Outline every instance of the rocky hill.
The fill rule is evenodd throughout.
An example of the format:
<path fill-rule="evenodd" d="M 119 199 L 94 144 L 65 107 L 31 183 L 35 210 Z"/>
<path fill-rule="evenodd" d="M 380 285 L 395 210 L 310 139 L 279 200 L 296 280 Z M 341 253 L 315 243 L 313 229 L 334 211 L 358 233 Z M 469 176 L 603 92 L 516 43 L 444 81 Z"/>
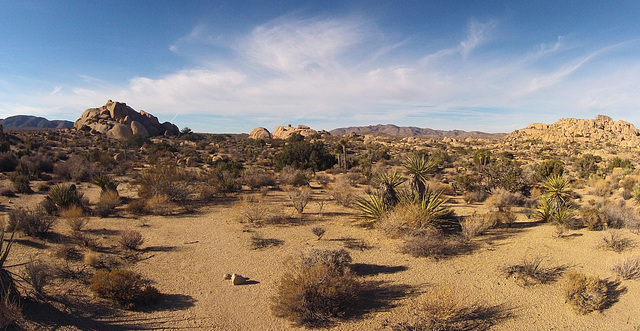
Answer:
<path fill-rule="evenodd" d="M 505 137 L 505 142 L 515 142 L 527 140 L 539 140 L 543 142 L 565 143 L 576 141 L 608 142 L 623 147 L 636 147 L 640 146 L 640 132 L 633 124 L 621 120 L 615 121 L 610 117 L 602 115 L 598 115 L 595 119 L 581 119 L 569 118 L 561 119 L 555 123 L 551 124 L 535 123 L 529 125 L 523 129 L 513 131 Z"/>
<path fill-rule="evenodd" d="M 452 130 L 448 131 L 444 130 L 436 130 L 428 128 L 410 127 L 401 127 L 391 124 L 382 125 L 381 123 L 377 125 L 338 128 L 330 131 L 331 135 L 343 135 L 351 133 L 362 134 L 375 134 L 396 137 L 417 137 L 458 138 L 474 137 L 485 138 L 499 138 L 505 134 L 494 134 L 477 131 L 472 131 Z"/>
<path fill-rule="evenodd" d="M 0 124 L 2 124 L 3 128 L 9 130 L 33 130 L 56 129 L 63 129 L 72 128 L 74 123 L 70 121 L 62 120 L 53 120 L 51 121 L 45 118 L 28 115 L 17 115 L 15 116 L 10 116 L 3 120 L 0 120 Z"/>
<path fill-rule="evenodd" d="M 99 108 L 91 108 L 84 111 L 82 115 L 74 124 L 75 129 L 96 134 L 105 134 L 109 137 L 119 139 L 125 139 L 134 135 L 139 135 L 149 137 L 163 135 L 167 135 L 178 136 L 180 132 L 177 126 L 169 122 L 160 123 L 156 117 L 142 110 L 138 112 L 124 103 L 116 102 L 109 100 L 105 105 Z"/>

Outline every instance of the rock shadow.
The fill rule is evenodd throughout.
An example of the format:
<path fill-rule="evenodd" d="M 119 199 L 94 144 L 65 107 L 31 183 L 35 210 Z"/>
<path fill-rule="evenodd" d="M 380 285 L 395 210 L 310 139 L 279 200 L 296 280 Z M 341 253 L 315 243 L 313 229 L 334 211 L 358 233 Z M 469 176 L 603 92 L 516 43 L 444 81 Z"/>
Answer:
<path fill-rule="evenodd" d="M 372 276 L 380 274 L 392 274 L 408 270 L 409 268 L 406 266 L 393 266 L 373 264 L 363 263 L 355 263 L 350 265 L 351 269 L 359 276 Z"/>

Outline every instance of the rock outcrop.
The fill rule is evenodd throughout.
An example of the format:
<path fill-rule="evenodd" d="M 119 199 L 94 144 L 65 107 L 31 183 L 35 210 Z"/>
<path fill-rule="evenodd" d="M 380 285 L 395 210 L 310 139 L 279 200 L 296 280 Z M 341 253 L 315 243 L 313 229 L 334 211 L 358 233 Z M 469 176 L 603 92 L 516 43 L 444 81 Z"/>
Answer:
<path fill-rule="evenodd" d="M 140 135 L 146 137 L 150 137 L 163 135 L 176 136 L 180 134 L 178 127 L 173 124 L 168 122 L 160 123 L 156 117 L 146 112 L 142 111 L 138 112 L 124 103 L 116 102 L 109 100 L 105 105 L 99 108 L 91 108 L 84 111 L 82 115 L 74 124 L 74 128 L 81 131 L 104 134 L 111 138 L 124 139 L 131 137 L 133 135 Z"/>
<path fill-rule="evenodd" d="M 564 143 L 583 140 L 608 142 L 623 147 L 636 147 L 640 146 L 640 132 L 633 124 L 621 120 L 615 121 L 611 118 L 603 115 L 599 115 L 594 119 L 581 119 L 569 118 L 561 119 L 557 122 L 552 124 L 535 123 L 528 125 L 525 129 L 516 130 L 506 136 L 505 141 L 510 142 L 514 142 L 526 140 L 538 140 L 545 142 Z"/>
<path fill-rule="evenodd" d="M 305 137 L 309 136 L 313 134 L 317 133 L 317 131 L 312 129 L 307 126 L 303 125 L 299 125 L 295 128 L 290 125 L 286 126 L 277 126 L 274 130 L 271 135 L 273 139 L 285 139 L 289 138 L 292 134 L 299 134 Z"/>
<path fill-rule="evenodd" d="M 266 128 L 262 127 L 259 127 L 255 128 L 250 132 L 249 137 L 253 139 L 267 139 L 271 138 L 271 134 Z"/>

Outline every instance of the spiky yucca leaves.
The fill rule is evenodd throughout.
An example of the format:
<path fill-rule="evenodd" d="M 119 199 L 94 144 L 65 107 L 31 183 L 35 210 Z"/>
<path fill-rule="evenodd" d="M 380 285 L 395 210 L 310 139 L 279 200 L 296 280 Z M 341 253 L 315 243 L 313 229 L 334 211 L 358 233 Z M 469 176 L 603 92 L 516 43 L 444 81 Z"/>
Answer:
<path fill-rule="evenodd" d="M 569 182 L 565 177 L 553 174 L 547 178 L 546 182 L 543 185 L 543 190 L 548 197 L 557 205 L 566 204 L 571 196 L 571 191 L 568 187 Z"/>
<path fill-rule="evenodd" d="M 395 171 L 382 172 L 377 174 L 376 180 L 379 184 L 380 188 L 382 192 L 382 201 L 386 208 L 394 207 L 399 201 L 396 190 L 396 188 L 407 180 L 404 178 L 394 170 Z"/>
<path fill-rule="evenodd" d="M 367 198 L 359 197 L 355 199 L 354 204 L 355 208 L 359 211 L 358 216 L 363 219 L 370 221 L 376 221 L 380 219 L 384 215 L 387 210 L 387 208 L 381 196 L 377 194 L 369 194 Z"/>
<path fill-rule="evenodd" d="M 553 210 L 552 203 L 549 197 L 545 195 L 541 196 L 537 207 L 534 213 L 534 217 L 538 219 L 539 221 L 544 222 L 548 222 L 552 221 L 553 217 Z"/>
<path fill-rule="evenodd" d="M 413 225 L 419 228 L 429 227 L 442 220 L 452 212 L 446 205 L 448 199 L 442 197 L 442 191 L 434 192 L 427 187 L 422 198 L 419 202 L 419 206 L 421 211 L 422 216 L 419 223 L 421 223 Z"/>
<path fill-rule="evenodd" d="M 78 206 L 82 206 L 82 202 L 83 194 L 77 191 L 77 187 L 73 184 L 68 185 L 66 184 L 58 184 L 51 187 L 47 196 L 56 206 L 59 210 L 68 208 L 74 205 Z"/>
<path fill-rule="evenodd" d="M 117 192 L 117 188 L 118 184 L 113 178 L 108 175 L 104 174 L 99 174 L 95 176 L 94 176 L 92 180 L 92 184 L 93 183 L 101 188 L 101 193 L 103 193 L 109 191 L 113 191 Z"/>
<path fill-rule="evenodd" d="M 436 170 L 436 163 L 425 155 L 416 153 L 409 156 L 407 158 L 404 165 L 406 171 L 409 176 L 409 180 L 411 188 L 418 195 L 418 199 L 422 199 L 425 193 L 427 180 L 427 176 Z"/>

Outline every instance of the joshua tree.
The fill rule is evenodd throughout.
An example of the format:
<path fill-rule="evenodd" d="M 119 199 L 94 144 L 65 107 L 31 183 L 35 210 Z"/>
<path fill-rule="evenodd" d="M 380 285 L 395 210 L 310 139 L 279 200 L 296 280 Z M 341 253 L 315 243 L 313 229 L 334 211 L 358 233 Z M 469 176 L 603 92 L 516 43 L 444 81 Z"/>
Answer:
<path fill-rule="evenodd" d="M 378 173 L 377 178 L 380 185 L 380 188 L 382 192 L 382 199 L 383 203 L 386 208 L 394 207 L 399 201 L 396 190 L 397 187 L 403 183 L 406 179 L 404 178 L 394 170 L 394 171 Z"/>

